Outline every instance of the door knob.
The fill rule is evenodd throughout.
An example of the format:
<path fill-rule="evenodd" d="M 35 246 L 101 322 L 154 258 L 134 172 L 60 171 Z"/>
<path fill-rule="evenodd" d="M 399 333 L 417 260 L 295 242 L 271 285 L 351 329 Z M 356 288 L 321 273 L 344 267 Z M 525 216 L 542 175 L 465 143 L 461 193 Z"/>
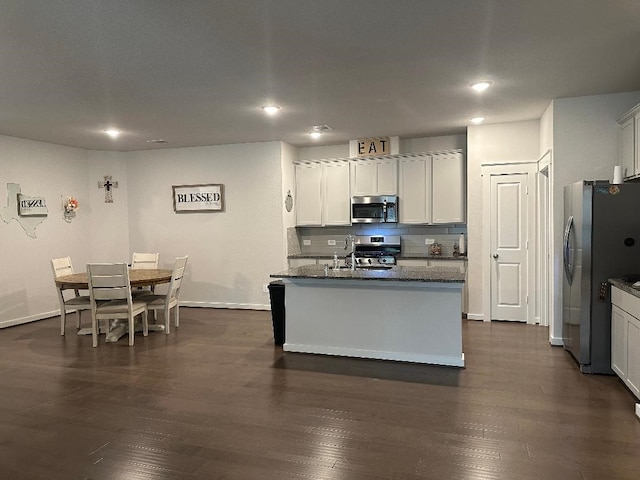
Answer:
<path fill-rule="evenodd" d="M 495 259 L 496 259 L 500 256 L 496 253 L 495 253 L 491 256 Z"/>

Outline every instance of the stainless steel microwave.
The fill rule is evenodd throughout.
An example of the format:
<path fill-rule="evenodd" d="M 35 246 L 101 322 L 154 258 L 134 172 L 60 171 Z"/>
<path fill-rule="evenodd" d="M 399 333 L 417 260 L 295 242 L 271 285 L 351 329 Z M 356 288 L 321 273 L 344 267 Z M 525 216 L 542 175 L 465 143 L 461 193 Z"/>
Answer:
<path fill-rule="evenodd" d="M 397 223 L 398 201 L 398 197 L 394 195 L 386 196 L 353 196 L 351 203 L 351 217 L 352 223 Z"/>

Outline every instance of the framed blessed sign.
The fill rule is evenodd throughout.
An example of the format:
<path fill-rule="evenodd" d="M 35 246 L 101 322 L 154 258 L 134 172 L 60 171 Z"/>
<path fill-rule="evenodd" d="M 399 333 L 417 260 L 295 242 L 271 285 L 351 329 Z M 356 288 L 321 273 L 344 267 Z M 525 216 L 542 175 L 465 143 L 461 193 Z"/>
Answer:
<path fill-rule="evenodd" d="M 208 212 L 219 212 L 224 211 L 224 184 L 199 184 L 197 185 L 183 185 L 173 186 L 173 200 L 174 212 L 179 213 Z"/>

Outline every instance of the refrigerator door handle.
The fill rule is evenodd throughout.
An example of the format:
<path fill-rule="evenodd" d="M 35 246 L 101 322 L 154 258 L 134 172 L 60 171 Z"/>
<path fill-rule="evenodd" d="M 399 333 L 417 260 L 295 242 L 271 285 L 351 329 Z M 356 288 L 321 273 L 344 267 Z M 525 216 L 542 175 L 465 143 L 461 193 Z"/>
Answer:
<path fill-rule="evenodd" d="M 574 227 L 573 216 L 569 216 L 565 229 L 564 233 L 563 254 L 563 260 L 565 273 L 567 280 L 570 286 L 572 284 L 573 276 L 573 265 L 571 257 L 570 245 L 570 241 L 571 233 Z"/>

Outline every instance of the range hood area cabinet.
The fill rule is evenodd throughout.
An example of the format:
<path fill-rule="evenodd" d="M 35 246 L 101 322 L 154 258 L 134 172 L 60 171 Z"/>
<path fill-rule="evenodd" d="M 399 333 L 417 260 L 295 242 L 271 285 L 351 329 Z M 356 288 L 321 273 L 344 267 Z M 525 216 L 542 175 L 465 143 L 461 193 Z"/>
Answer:
<path fill-rule="evenodd" d="M 350 171 L 349 162 L 345 160 L 336 160 L 334 161 L 324 161 L 299 163 L 295 165 L 295 178 L 296 192 L 295 213 L 297 226 L 318 226 L 351 225 L 350 182 Z"/>
<path fill-rule="evenodd" d="M 426 154 L 401 158 L 399 162 L 399 223 L 406 224 L 440 224 L 465 223 L 465 182 L 464 159 L 462 152 L 457 151 L 430 155 Z"/>
<path fill-rule="evenodd" d="M 640 178 L 640 104 L 634 107 L 622 116 L 618 121 L 620 128 L 620 161 L 625 179 L 635 179 Z"/>
<path fill-rule="evenodd" d="M 381 158 L 366 158 L 351 160 L 351 196 L 373 196 L 398 195 L 397 182 L 397 158 L 389 157 Z"/>

